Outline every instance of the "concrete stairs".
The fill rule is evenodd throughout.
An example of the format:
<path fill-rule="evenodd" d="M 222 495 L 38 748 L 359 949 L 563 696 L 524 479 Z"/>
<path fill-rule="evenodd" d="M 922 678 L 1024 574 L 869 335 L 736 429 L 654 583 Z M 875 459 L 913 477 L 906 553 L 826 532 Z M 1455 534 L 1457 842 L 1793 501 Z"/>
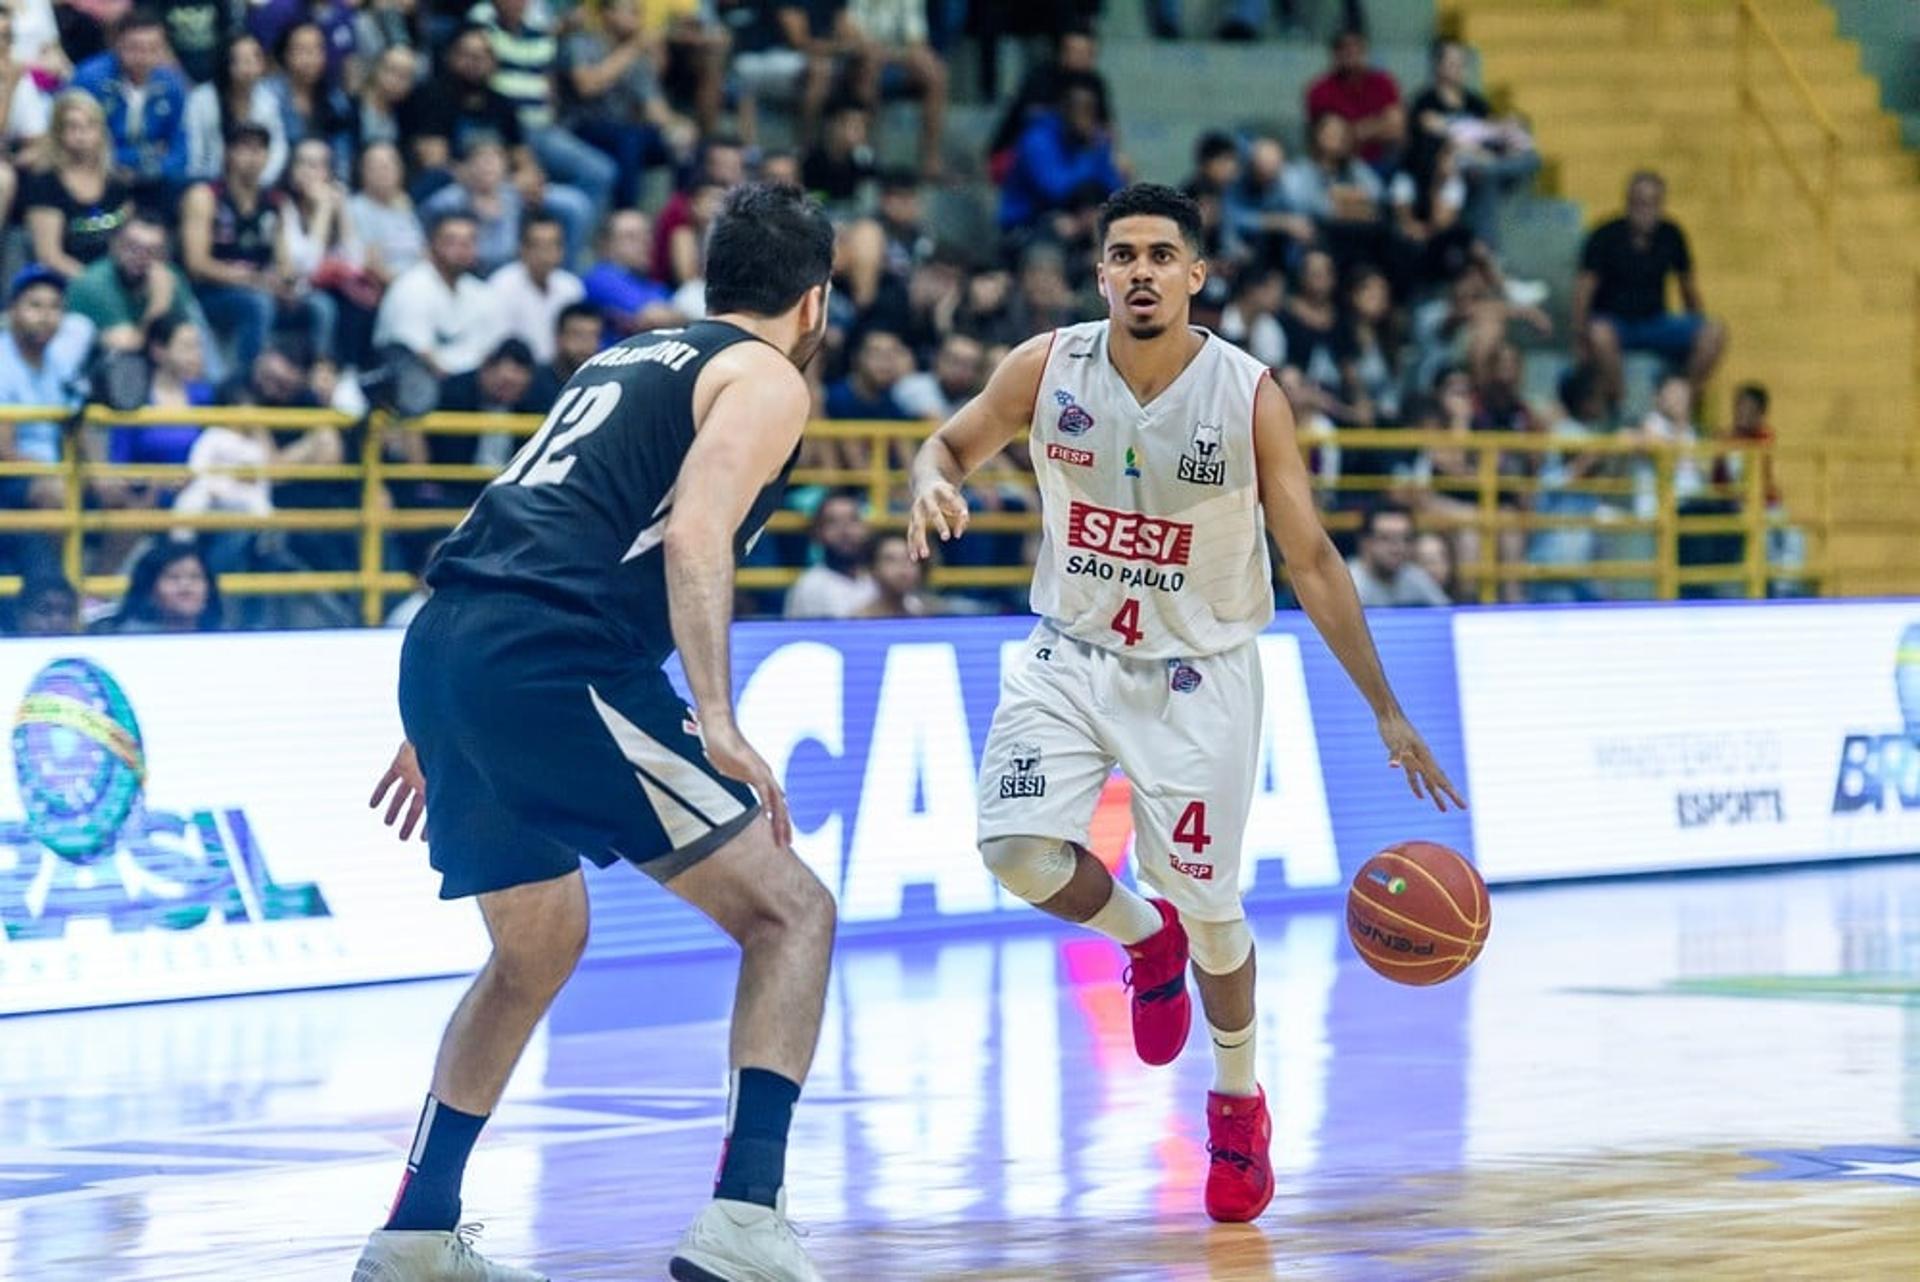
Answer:
<path fill-rule="evenodd" d="M 1729 321 L 1734 338 L 1717 399 L 1737 381 L 1760 380 L 1774 392 L 1773 422 L 1784 440 L 1780 471 L 1790 511 L 1811 525 L 1827 514 L 1827 591 L 1846 593 L 1920 592 L 1920 508 L 1909 463 L 1920 450 L 1920 171 L 1856 44 L 1819 0 L 1764 0 L 1762 7 L 1843 138 L 1833 217 L 1843 261 L 1833 268 L 1822 251 L 1814 214 L 1763 132 L 1753 130 L 1754 182 L 1745 200 L 1734 184 L 1743 125 L 1736 101 L 1735 8 L 1728 0 L 1446 0 L 1442 20 L 1478 48 L 1487 86 L 1533 122 L 1561 195 L 1579 203 L 1590 226 L 1618 210 L 1629 173 L 1655 167 L 1669 178 L 1671 213 L 1688 229 L 1708 306 Z M 1766 50 L 1755 48 L 1765 102 L 1788 146 L 1816 183 L 1825 184 L 1819 133 Z M 1841 0 L 1842 14 L 1907 10 L 1913 51 L 1920 48 L 1920 6 Z M 1920 92 L 1920 75 L 1875 44 L 1872 62 Z M 1820 443 L 1854 450 L 1860 457 L 1817 464 L 1805 447 Z"/>

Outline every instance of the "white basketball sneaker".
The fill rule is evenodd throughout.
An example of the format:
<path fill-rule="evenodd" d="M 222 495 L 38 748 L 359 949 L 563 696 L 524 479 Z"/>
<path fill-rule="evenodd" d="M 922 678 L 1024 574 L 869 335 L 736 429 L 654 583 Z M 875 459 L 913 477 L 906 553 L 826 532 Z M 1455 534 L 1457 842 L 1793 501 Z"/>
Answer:
<path fill-rule="evenodd" d="M 675 1282 L 826 1282 L 806 1254 L 784 1213 L 785 1195 L 781 1192 L 778 1205 L 772 1209 L 756 1203 L 716 1199 L 708 1204 L 685 1232 L 670 1262 L 669 1271 Z"/>
<path fill-rule="evenodd" d="M 454 1231 L 373 1230 L 352 1275 L 352 1282 L 551 1282 L 545 1274 L 490 1262 L 472 1247 L 481 1226 L 471 1222 Z"/>

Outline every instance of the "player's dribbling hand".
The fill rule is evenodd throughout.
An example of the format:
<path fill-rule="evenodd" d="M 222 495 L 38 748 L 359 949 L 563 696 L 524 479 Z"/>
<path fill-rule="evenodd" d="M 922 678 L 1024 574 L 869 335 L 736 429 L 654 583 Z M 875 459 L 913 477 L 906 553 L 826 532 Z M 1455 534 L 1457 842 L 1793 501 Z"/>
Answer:
<path fill-rule="evenodd" d="M 1411 791 L 1416 798 L 1430 800 L 1441 813 L 1447 812 L 1449 799 L 1455 808 L 1464 810 L 1467 804 L 1435 761 L 1423 738 L 1404 716 L 1396 714 L 1380 719 L 1379 727 L 1381 737 L 1389 752 L 1389 767 L 1404 770 Z"/>
<path fill-rule="evenodd" d="M 713 766 L 722 774 L 751 787 L 766 808 L 773 827 L 773 838 L 781 849 L 791 848 L 792 833 L 791 822 L 784 794 L 771 768 L 733 725 L 705 725 L 703 736 L 706 755 Z"/>
<path fill-rule="evenodd" d="M 377 809 L 391 790 L 392 796 L 383 820 L 385 826 L 392 827 L 399 821 L 399 837 L 403 842 L 411 838 L 423 815 L 425 799 L 425 785 L 414 748 L 409 741 L 403 741 L 391 764 L 377 785 L 369 802 L 370 808 Z M 425 829 L 421 826 L 420 835 L 425 838 Z"/>
<path fill-rule="evenodd" d="M 971 514 L 965 499 L 956 487 L 940 480 L 914 496 L 907 536 L 910 557 L 915 561 L 926 560 L 930 555 L 927 535 L 929 528 L 937 530 L 943 543 L 965 533 Z"/>

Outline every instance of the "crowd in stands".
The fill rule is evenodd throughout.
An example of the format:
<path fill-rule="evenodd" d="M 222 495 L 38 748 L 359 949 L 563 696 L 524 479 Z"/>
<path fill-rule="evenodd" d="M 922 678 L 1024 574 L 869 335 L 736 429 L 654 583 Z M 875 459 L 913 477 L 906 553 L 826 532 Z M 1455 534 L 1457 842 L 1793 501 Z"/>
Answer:
<path fill-rule="evenodd" d="M 10 227 L 0 404 L 78 406 L 117 377 L 138 379 L 137 405 L 363 409 L 399 381 L 430 379 L 443 409 L 541 414 L 579 364 L 610 340 L 702 315 L 701 241 L 727 188 L 748 178 L 799 182 L 823 200 L 841 230 L 828 348 L 808 371 L 823 419 L 939 421 L 976 393 L 1008 347 L 1041 330 L 1103 314 L 1092 273 L 1097 206 L 1133 174 L 1085 8 L 1045 5 L 1047 38 L 981 156 L 955 158 L 944 130 L 954 41 L 1023 33 L 1035 19 L 998 5 L 892 0 L 330 0 L 166 0 L 157 7 L 16 0 L 0 16 L 0 212 Z M 1592 512 L 1593 496 L 1558 488 L 1617 465 L 1576 451 L 1572 437 L 1619 428 L 1627 352 L 1656 352 L 1676 372 L 1638 433 L 1684 441 L 1726 335 L 1706 314 L 1682 230 L 1664 218 L 1658 175 L 1636 176 L 1622 217 L 1597 228 L 1584 249 L 1570 337 L 1576 359 L 1552 410 L 1528 403 L 1517 339 L 1553 335 L 1542 287 L 1506 278 L 1498 249 L 1501 201 L 1539 168 L 1531 136 L 1470 87 L 1468 50 L 1438 42 L 1428 83 L 1412 95 L 1372 61 L 1359 4 L 1347 2 L 1323 74 L 1302 88 L 1304 138 L 1245 128 L 1199 137 L 1184 188 L 1202 207 L 1212 272 L 1195 317 L 1272 366 L 1304 429 L 1393 426 L 1563 434 L 1570 447 L 1525 466 L 1541 492 L 1507 500 L 1555 513 Z M 350 602 L 220 602 L 218 574 L 236 570 L 353 568 L 359 548 L 340 533 L 89 535 L 86 572 L 129 575 L 124 601 L 89 603 L 64 583 L 52 538 L 0 536 L 0 569 L 28 580 L 12 614 L 21 631 L 78 619 L 121 631 L 351 622 Z M 1472 500 L 1445 487 L 1476 472 L 1468 450 L 1319 451 L 1321 475 L 1365 479 L 1327 501 L 1362 516 L 1352 564 L 1369 602 L 1410 605 L 1471 597 L 1482 548 L 1455 524 Z M 1019 590 L 934 597 L 894 538 L 870 536 L 859 498 L 813 486 L 790 496 L 813 533 L 762 540 L 760 563 L 810 566 L 788 594 L 743 598 L 743 608 L 796 616 L 893 616 L 1020 606 Z M 513 446 L 508 436 L 180 426 L 77 433 L 89 458 L 204 468 L 353 461 L 370 448 L 397 462 L 502 465 Z M 273 482 L 208 471 L 183 485 L 96 478 L 82 498 L 89 508 L 245 512 L 357 506 L 357 487 L 336 482 Z M 1590 531 L 1503 537 L 1498 556 L 1570 563 L 1593 555 Z M 0 458 L 55 462 L 70 425 L 43 421 L 0 429 Z M 1032 510 L 1018 452 L 969 497 L 982 510 Z M 886 102 L 910 102 L 919 131 L 914 166 L 881 164 Z M 464 482 L 396 482 L 385 497 L 397 506 L 460 507 L 478 491 Z M 949 561 L 1003 565 L 1030 550 L 1023 535 L 980 534 L 949 549 Z M 0 507 L 54 509 L 65 501 L 59 478 L 0 479 Z M 940 235 L 926 208 L 930 192 L 979 208 L 980 236 Z M 867 444 L 833 438 L 809 442 L 805 466 L 865 468 Z M 1744 390 L 1735 429 L 1765 435 L 1764 390 Z M 1221 38 L 1251 38 L 1261 6 L 1228 5 Z M 1170 39 L 1184 21 L 1174 0 L 1152 0 L 1150 27 Z M 395 538 L 388 565 L 421 565 L 430 536 Z M 1541 597 L 1589 590 L 1572 580 L 1530 588 Z M 1667 280 L 1677 280 L 1685 311 L 1667 310 Z"/>

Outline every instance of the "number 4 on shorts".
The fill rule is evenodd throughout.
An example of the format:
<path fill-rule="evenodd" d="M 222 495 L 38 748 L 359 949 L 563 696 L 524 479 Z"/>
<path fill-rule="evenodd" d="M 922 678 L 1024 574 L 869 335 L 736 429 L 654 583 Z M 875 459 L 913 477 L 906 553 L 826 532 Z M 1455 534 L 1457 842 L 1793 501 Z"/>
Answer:
<path fill-rule="evenodd" d="M 1110 622 L 1110 627 L 1122 637 L 1128 647 L 1136 645 L 1143 639 L 1144 634 L 1140 627 L 1140 603 L 1138 599 L 1128 597 Z"/>
<path fill-rule="evenodd" d="M 1199 857 L 1213 840 L 1206 828 L 1206 804 L 1202 799 L 1189 802 L 1173 829 L 1173 843 L 1188 846 L 1195 857 Z"/>

